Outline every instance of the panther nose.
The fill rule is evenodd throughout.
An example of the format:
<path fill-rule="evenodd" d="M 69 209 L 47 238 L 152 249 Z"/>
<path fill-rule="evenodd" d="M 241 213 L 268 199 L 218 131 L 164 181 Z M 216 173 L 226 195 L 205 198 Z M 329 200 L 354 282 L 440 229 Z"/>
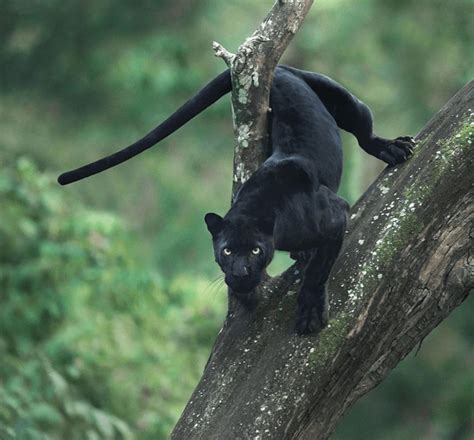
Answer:
<path fill-rule="evenodd" d="M 239 266 L 234 266 L 233 270 L 232 272 L 233 276 L 241 278 L 246 277 L 249 275 L 249 270 L 247 266 L 243 265 Z"/>

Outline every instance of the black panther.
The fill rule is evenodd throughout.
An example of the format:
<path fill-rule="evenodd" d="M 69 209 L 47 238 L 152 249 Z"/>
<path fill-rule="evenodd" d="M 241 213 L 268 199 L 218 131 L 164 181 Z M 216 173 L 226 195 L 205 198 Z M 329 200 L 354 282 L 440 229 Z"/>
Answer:
<path fill-rule="evenodd" d="M 223 271 L 230 293 L 249 309 L 255 308 L 255 298 L 252 293 L 259 283 L 276 250 L 288 251 L 293 258 L 301 260 L 305 268 L 297 304 L 296 331 L 300 334 L 308 334 L 324 328 L 328 321 L 326 285 L 331 268 L 340 250 L 346 225 L 348 204 L 336 194 L 342 174 L 342 149 L 339 128 L 352 133 L 366 152 L 393 166 L 406 160 L 413 151 L 414 142 L 411 137 L 404 136 L 391 140 L 374 135 L 372 117 L 368 107 L 340 85 L 326 76 L 281 65 L 276 68 L 270 94 L 270 155 L 254 174 L 243 184 L 233 200 L 232 206 L 224 217 L 211 213 L 206 214 L 205 221 L 212 236 L 216 261 Z M 58 180 L 60 184 L 68 184 L 110 168 L 149 148 L 173 132 L 231 90 L 231 73 L 227 70 L 214 79 L 165 121 L 140 140 L 115 154 L 61 175 Z"/>

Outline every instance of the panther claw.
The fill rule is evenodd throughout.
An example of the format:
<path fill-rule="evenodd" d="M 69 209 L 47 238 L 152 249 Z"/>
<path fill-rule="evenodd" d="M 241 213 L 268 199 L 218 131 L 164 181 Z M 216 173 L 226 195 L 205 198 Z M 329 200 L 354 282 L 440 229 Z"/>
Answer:
<path fill-rule="evenodd" d="M 413 154 L 413 150 L 416 144 L 414 139 L 409 136 L 402 136 L 395 139 L 385 141 L 383 145 L 379 154 L 379 158 L 385 162 L 390 166 L 394 166 L 404 162 Z"/>

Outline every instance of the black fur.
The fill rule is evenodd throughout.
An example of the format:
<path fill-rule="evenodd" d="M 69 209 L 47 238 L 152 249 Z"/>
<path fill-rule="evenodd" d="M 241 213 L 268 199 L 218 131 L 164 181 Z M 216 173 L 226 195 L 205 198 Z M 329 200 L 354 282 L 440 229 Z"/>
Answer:
<path fill-rule="evenodd" d="M 334 81 L 322 75 L 279 65 L 275 73 L 270 95 L 271 115 L 271 155 L 241 188 L 235 197 L 231 208 L 224 217 L 212 213 L 206 214 L 205 221 L 212 235 L 216 260 L 225 274 L 225 280 L 231 291 L 249 310 L 257 305 L 252 292 L 260 282 L 267 266 L 271 261 L 275 249 L 288 251 L 292 257 L 301 260 L 305 267 L 304 276 L 298 299 L 296 329 L 299 334 L 311 333 L 324 327 L 328 320 L 326 285 L 330 271 L 342 244 L 346 223 L 347 203 L 336 195 L 342 174 L 342 148 L 339 132 L 339 127 L 352 133 L 366 152 L 392 165 L 405 161 L 411 153 L 414 143 L 410 137 L 402 137 L 392 140 L 380 138 L 373 133 L 371 113 L 367 106 Z M 64 184 L 84 178 L 120 163 L 148 148 L 174 131 L 214 102 L 231 89 L 230 73 L 226 71 L 211 82 L 167 120 L 138 142 L 113 155 L 60 176 L 59 183 Z"/>

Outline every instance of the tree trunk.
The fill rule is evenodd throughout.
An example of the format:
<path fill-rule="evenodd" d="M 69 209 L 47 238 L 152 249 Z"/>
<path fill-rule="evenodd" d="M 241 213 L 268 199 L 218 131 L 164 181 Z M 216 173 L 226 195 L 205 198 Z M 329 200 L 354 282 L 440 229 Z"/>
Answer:
<path fill-rule="evenodd" d="M 418 136 L 415 155 L 403 165 L 386 169 L 352 209 L 344 246 L 333 269 L 329 285 L 330 305 L 330 323 L 318 336 L 298 337 L 294 329 L 296 297 L 301 280 L 301 268 L 295 265 L 278 277 L 268 279 L 258 288 L 259 305 L 253 313 L 246 312 L 238 303 L 231 302 L 228 316 L 216 341 L 202 377 L 172 434 L 171 439 L 220 439 L 326 439 L 334 430 L 337 423 L 353 403 L 383 380 L 400 361 L 467 296 L 474 286 L 473 236 L 474 202 L 473 198 L 474 86 L 474 80 L 454 96 L 427 125 Z M 254 157 L 249 163 L 244 157 L 240 170 L 251 170 L 260 159 Z M 217 44 L 216 49 L 232 63 L 236 59 Z M 262 148 L 262 137 L 254 136 L 250 148 L 257 144 Z M 245 180 L 246 171 L 235 180 Z M 238 138 L 240 125 L 235 125 Z M 296 3 L 288 1 L 281 7 Z"/>
<path fill-rule="evenodd" d="M 474 118 L 474 80 L 457 93 L 418 135 L 415 155 L 403 165 L 386 170 L 353 208 L 344 247 L 333 269 L 329 287 L 331 319 L 328 328 L 314 337 L 298 337 L 293 329 L 296 294 L 301 280 L 300 268 L 294 265 L 279 277 L 268 279 L 259 290 L 260 305 L 252 314 L 235 304 L 224 323 L 200 382 L 172 434 L 172 439 L 326 439 L 333 431 L 338 421 L 355 401 L 374 387 L 434 328 L 465 299 L 474 286 L 473 238 L 474 202 L 473 198 Z"/>

